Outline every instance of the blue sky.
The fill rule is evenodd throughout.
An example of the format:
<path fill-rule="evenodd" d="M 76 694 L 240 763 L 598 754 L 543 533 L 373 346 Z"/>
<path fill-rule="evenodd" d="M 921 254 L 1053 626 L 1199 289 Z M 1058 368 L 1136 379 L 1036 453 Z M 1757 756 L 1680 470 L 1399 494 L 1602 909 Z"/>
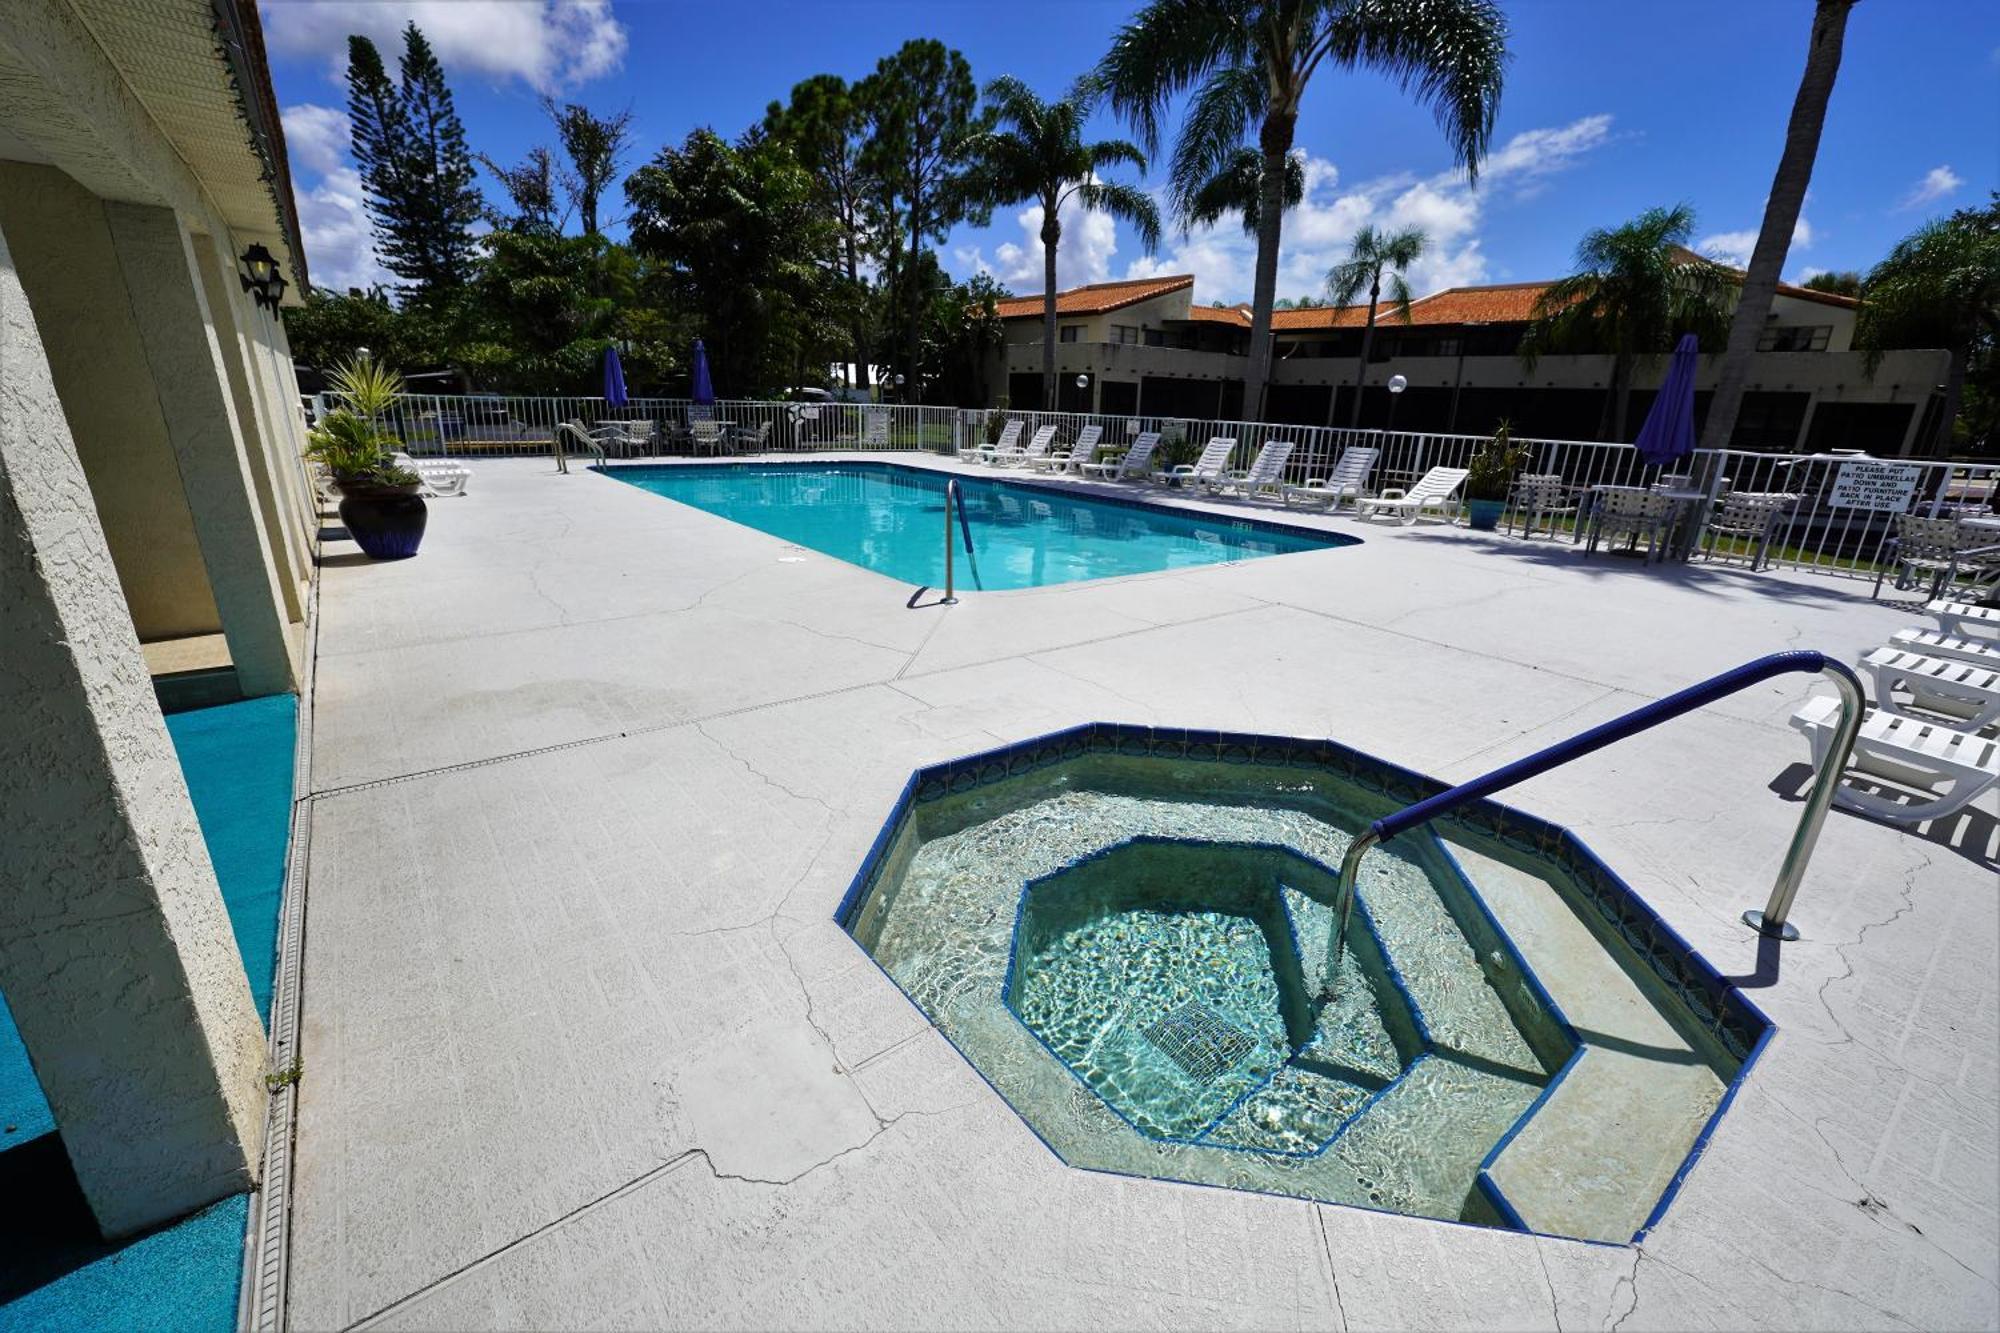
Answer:
<path fill-rule="evenodd" d="M 1804 56 L 1811 0 L 1686 0 L 1672 5 L 1615 0 L 1511 0 L 1512 54 L 1493 152 L 1477 189 L 1467 188 L 1430 116 L 1376 76 L 1324 70 L 1315 78 L 1297 137 L 1310 162 L 1307 203 L 1287 218 L 1279 294 L 1314 294 L 1360 223 L 1419 224 L 1432 234 L 1433 250 L 1410 276 L 1415 289 L 1547 278 L 1566 271 L 1579 234 L 1658 204 L 1686 201 L 1697 210 L 1701 247 L 1740 263 L 1754 238 Z M 263 0 L 262 9 L 316 283 L 340 287 L 378 277 L 347 151 L 341 66 L 348 32 L 373 34 L 393 63 L 397 29 L 414 17 L 444 59 L 473 148 L 506 163 L 552 136 L 536 105 L 539 91 L 635 115 L 636 163 L 701 124 L 733 137 L 800 79 L 824 71 L 856 79 L 908 37 L 936 37 L 964 51 L 979 82 L 1010 73 L 1052 96 L 1099 57 L 1136 4 L 1121 0 L 850 0 L 725 4 L 651 0 Z M 1985 0 L 1867 0 L 1855 7 L 1810 195 L 1784 272 L 1795 281 L 1819 269 L 1865 268 L 1924 218 L 1984 199 L 2000 174 L 2000 6 Z M 1233 223 L 1187 236 L 1173 229 L 1153 256 L 1107 217 L 1068 218 L 1059 259 L 1063 284 L 1166 272 L 1194 272 L 1199 300 L 1247 300 L 1254 248 Z M 983 229 L 959 228 L 941 251 L 945 267 L 962 276 L 984 267 L 1022 294 L 1041 290 L 1038 214 L 1008 208 Z M 1094 132 L 1122 138 L 1127 131 L 1104 116 Z"/>

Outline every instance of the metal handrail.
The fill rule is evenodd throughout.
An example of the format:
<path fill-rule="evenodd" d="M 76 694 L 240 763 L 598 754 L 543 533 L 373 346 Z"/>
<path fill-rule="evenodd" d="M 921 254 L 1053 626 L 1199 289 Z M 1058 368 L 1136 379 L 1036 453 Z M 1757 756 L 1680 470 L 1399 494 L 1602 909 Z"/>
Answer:
<path fill-rule="evenodd" d="M 1670 695 L 1373 822 L 1351 843 L 1341 863 L 1322 1002 L 1330 992 L 1339 966 L 1361 860 L 1372 847 L 1463 805 L 1523 781 L 1774 676 L 1795 672 L 1815 672 L 1827 675 L 1839 690 L 1843 708 L 1836 732 L 1807 797 L 1804 810 L 1765 908 L 1743 912 L 1743 921 L 1762 935 L 1790 941 L 1799 937 L 1787 917 L 1864 717 L 1865 698 L 1860 680 L 1846 664 L 1814 651 L 1791 651 L 1768 655 Z"/>
<path fill-rule="evenodd" d="M 945 591 L 940 604 L 953 605 L 957 603 L 954 588 L 954 561 L 953 516 L 955 510 L 968 557 L 973 555 L 973 544 L 961 488 L 957 479 L 947 480 L 944 533 Z"/>

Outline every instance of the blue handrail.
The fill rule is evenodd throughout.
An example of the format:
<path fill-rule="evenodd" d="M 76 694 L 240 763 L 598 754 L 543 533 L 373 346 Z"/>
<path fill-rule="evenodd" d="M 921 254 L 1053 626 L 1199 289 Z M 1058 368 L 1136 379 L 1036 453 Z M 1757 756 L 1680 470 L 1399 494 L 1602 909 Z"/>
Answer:
<path fill-rule="evenodd" d="M 956 500 L 956 509 L 965 549 L 968 556 L 975 554 L 962 489 L 955 484 L 948 485 L 948 498 Z"/>
<path fill-rule="evenodd" d="M 1795 671 L 1827 674 L 1840 691 L 1843 708 L 1838 730 L 1807 799 L 1806 807 L 1765 910 L 1744 912 L 1743 920 L 1762 934 L 1788 940 L 1798 938 L 1786 917 L 1859 729 L 1866 702 L 1861 683 L 1850 667 L 1817 651 L 1788 651 L 1765 656 L 1672 694 L 1375 821 L 1352 842 L 1343 860 L 1335 904 L 1325 998 L 1339 964 L 1360 862 L 1371 847 L 1465 805 L 1768 679 Z"/>

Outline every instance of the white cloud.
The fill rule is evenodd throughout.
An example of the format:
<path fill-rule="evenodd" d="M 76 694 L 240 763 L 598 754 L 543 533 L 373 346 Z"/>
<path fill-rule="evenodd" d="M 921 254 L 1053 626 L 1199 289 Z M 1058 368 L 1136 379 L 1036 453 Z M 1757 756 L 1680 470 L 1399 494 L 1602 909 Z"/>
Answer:
<path fill-rule="evenodd" d="M 1758 237 L 1758 229 L 1753 228 L 1712 234 L 1699 240 L 1694 247 L 1700 254 L 1737 268 L 1747 268 Z M 1808 249 L 1812 245 L 1814 234 L 1810 222 L 1802 216 L 1796 221 L 1790 247 L 1792 251 Z"/>
<path fill-rule="evenodd" d="M 1513 136 L 1483 162 L 1480 189 L 1468 188 L 1462 172 L 1449 171 L 1427 176 L 1401 172 L 1341 189 L 1334 163 L 1307 156 L 1305 199 L 1286 216 L 1280 257 L 1278 289 L 1279 296 L 1322 295 L 1327 270 L 1346 257 L 1353 234 L 1364 224 L 1393 228 L 1416 225 L 1428 233 L 1428 251 L 1406 276 L 1418 295 L 1490 279 L 1479 233 L 1487 207 L 1498 197 L 1520 199 L 1610 140 L 1611 116 L 1593 115 L 1562 126 L 1530 130 Z M 1126 278 L 1169 273 L 1194 273 L 1196 300 L 1227 304 L 1251 298 L 1256 245 L 1234 219 L 1184 235 L 1163 254 L 1144 257 L 1127 266 Z"/>
<path fill-rule="evenodd" d="M 501 80 L 517 78 L 540 91 L 558 91 L 608 74 L 620 68 L 627 48 L 627 31 L 612 12 L 610 0 L 319 0 L 315 3 L 265 3 L 261 7 L 266 38 L 272 50 L 289 56 L 323 56 L 336 79 L 345 71 L 347 36 L 364 35 L 375 41 L 392 71 L 402 46 L 401 31 L 413 20 L 431 43 L 449 75 L 480 73 Z"/>
<path fill-rule="evenodd" d="M 394 282 L 381 266 L 374 251 L 371 225 L 364 208 L 362 184 L 349 159 L 350 130 L 347 116 L 337 109 L 313 104 L 298 104 L 281 109 L 281 117 L 289 159 L 296 175 L 295 193 L 308 266 L 315 285 L 337 292 Z M 307 175 L 319 178 L 308 185 L 303 178 Z"/>
<path fill-rule="evenodd" d="M 1954 193 L 1964 184 L 1964 180 L 1948 165 L 1941 165 L 1930 170 L 1911 190 L 1894 211 L 1906 211 L 1945 199 Z"/>
<path fill-rule="evenodd" d="M 1108 279 L 1111 259 L 1117 250 L 1117 226 L 1110 214 L 1084 209 L 1073 193 L 1061 205 L 1059 216 L 1062 227 L 1057 249 L 1057 280 L 1058 290 Z M 1002 242 L 989 262 L 977 246 L 956 249 L 955 256 L 975 271 L 988 273 L 1018 292 L 1039 295 L 1044 285 L 1044 249 L 1040 236 L 1045 209 L 1038 203 L 1015 215 L 1023 235 L 1021 242 Z"/>

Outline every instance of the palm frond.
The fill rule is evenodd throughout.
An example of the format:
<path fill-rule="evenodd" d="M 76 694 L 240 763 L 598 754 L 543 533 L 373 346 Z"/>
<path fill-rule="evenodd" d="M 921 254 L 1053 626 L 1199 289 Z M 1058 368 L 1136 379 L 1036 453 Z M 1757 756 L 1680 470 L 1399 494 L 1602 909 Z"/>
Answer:
<path fill-rule="evenodd" d="M 1323 57 L 1348 68 L 1367 68 L 1379 71 L 1432 110 L 1458 164 L 1474 179 L 1491 141 L 1508 56 L 1506 19 L 1495 0 L 1400 0 L 1395 5 L 1366 0 L 1347 0 L 1330 8 L 1325 31 L 1313 60 Z"/>
<path fill-rule="evenodd" d="M 1244 62 L 1214 69 L 1194 96 L 1178 135 L 1168 170 L 1168 198 L 1176 214 L 1185 220 L 1204 185 L 1233 162 L 1253 121 L 1260 116 L 1268 89 L 1262 75 L 1254 64 Z"/>
<path fill-rule="evenodd" d="M 1091 182 L 1080 187 L 1077 192 L 1079 200 L 1086 208 L 1107 213 L 1132 225 L 1149 252 L 1159 245 L 1161 237 L 1161 220 L 1157 205 L 1150 194 L 1135 185 Z"/>
<path fill-rule="evenodd" d="M 1210 225 L 1231 214 L 1239 214 L 1245 234 L 1256 234 L 1261 203 L 1262 155 L 1255 149 L 1245 146 L 1237 149 L 1228 162 L 1201 186 L 1184 220 L 1185 225 L 1192 227 Z M 1305 187 L 1303 152 L 1294 152 L 1287 157 L 1283 187 L 1284 208 L 1288 212 L 1302 201 Z"/>
<path fill-rule="evenodd" d="M 1204 79 L 1218 66 L 1241 63 L 1250 50 L 1250 31 L 1257 0 L 1150 0 L 1119 30 L 1095 74 L 1115 114 L 1132 126 L 1150 155 L 1158 150 L 1160 117 L 1168 105 Z"/>

